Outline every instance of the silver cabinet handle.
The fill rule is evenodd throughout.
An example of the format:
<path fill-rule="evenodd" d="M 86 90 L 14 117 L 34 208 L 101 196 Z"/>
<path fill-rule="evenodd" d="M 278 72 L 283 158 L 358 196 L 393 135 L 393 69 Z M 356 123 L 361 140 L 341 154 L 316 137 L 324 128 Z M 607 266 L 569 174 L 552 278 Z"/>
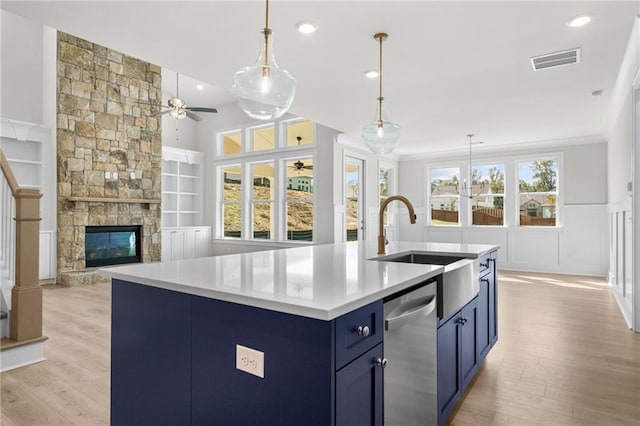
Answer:
<path fill-rule="evenodd" d="M 403 309 L 394 316 L 389 316 L 385 321 L 385 329 L 390 330 L 401 327 L 421 317 L 425 317 L 435 310 L 436 306 L 436 296 L 427 296 L 409 302 L 398 307 Z M 398 309 L 397 307 L 391 314 L 395 314 Z"/>
<path fill-rule="evenodd" d="M 361 335 L 365 337 L 369 336 L 370 332 L 370 330 L 368 326 L 358 326 L 357 329 L 358 334 Z"/>
<path fill-rule="evenodd" d="M 383 368 L 386 368 L 388 362 L 386 358 L 377 358 L 376 363 L 379 366 Z"/>

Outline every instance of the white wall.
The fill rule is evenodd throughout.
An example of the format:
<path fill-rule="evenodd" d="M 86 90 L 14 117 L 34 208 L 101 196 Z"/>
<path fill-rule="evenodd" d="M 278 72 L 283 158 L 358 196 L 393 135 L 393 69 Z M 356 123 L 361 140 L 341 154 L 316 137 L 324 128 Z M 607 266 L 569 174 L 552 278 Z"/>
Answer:
<path fill-rule="evenodd" d="M 611 229 L 610 256 L 610 270 L 609 277 L 613 293 L 627 322 L 636 332 L 640 332 L 640 263 L 638 259 L 640 255 L 640 199 L 640 134 L 640 102 L 634 98 L 634 90 L 640 89 L 640 19 L 636 18 L 622 64 L 613 90 L 605 127 L 605 134 L 609 141 L 608 161 L 609 185 L 609 221 Z M 627 182 L 632 182 L 632 194 L 628 189 Z"/>
<path fill-rule="evenodd" d="M 41 237 L 40 258 L 40 279 L 55 278 L 56 262 L 55 244 L 48 243 L 55 238 L 57 226 L 56 201 L 57 180 L 56 173 L 56 63 L 57 35 L 56 30 L 0 9 L 1 52 L 0 81 L 0 117 L 41 125 L 49 129 L 49 136 L 42 145 L 42 165 L 43 183 L 41 190 L 43 196 L 40 201 L 42 222 L 40 222 Z"/>
<path fill-rule="evenodd" d="M 594 143 L 592 138 L 585 138 L 584 143 L 574 140 L 564 146 L 558 143 L 518 150 L 512 149 L 473 155 L 476 160 L 534 155 L 548 153 L 562 153 L 564 166 L 563 173 L 564 202 L 562 208 L 563 219 L 560 227 L 548 228 L 507 226 L 501 227 L 461 227 L 425 226 L 426 218 L 425 206 L 428 186 L 425 170 L 426 160 L 399 161 L 399 192 L 407 196 L 414 204 L 418 218 L 417 225 L 411 225 L 403 212 L 399 212 L 400 228 L 400 239 L 435 242 L 478 243 L 497 244 L 501 246 L 499 253 L 499 266 L 503 269 L 509 269 L 605 276 L 608 271 L 607 169 L 607 144 L 601 141 Z M 446 157 L 447 160 L 461 160 L 463 156 L 459 154 Z M 435 163 L 445 161 L 436 158 Z"/>
<path fill-rule="evenodd" d="M 1 83 L 2 91 L 0 107 L 0 117 L 41 124 L 43 123 L 42 107 L 43 103 L 43 29 L 42 25 L 0 9 L 1 53 Z"/>

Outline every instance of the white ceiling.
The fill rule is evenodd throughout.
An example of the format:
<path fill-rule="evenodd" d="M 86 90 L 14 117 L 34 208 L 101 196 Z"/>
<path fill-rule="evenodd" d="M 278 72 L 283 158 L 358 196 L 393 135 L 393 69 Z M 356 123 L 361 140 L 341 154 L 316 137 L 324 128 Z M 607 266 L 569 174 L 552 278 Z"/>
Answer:
<path fill-rule="evenodd" d="M 396 152 L 402 154 L 463 150 L 467 133 L 474 132 L 485 148 L 514 144 L 602 134 L 607 108 L 633 23 L 640 10 L 639 1 L 468 2 L 394 1 L 271 1 L 270 6 L 270 27 L 275 31 L 275 54 L 279 65 L 290 71 L 299 83 L 291 113 L 315 120 L 358 139 L 361 127 L 374 119 L 377 81 L 364 78 L 363 71 L 378 68 L 378 47 L 371 35 L 382 30 L 391 35 L 384 45 L 384 95 L 390 119 L 402 125 L 402 136 Z M 233 101 L 230 89 L 233 72 L 255 61 L 258 51 L 260 30 L 264 25 L 264 2 L 234 1 L 171 2 L 167 1 L 112 2 L 1 1 L 1 8 L 184 74 L 180 89 L 182 97 L 192 106 L 216 107 Z M 582 63 L 536 72 L 531 69 L 529 57 L 576 47 L 582 48 Z M 569 28 L 564 24 L 569 18 L 585 12 L 594 16 L 592 23 L 582 28 Z M 300 35 L 293 26 L 300 20 L 311 20 L 319 24 L 319 31 L 311 35 Z M 204 93 L 188 92 L 186 75 L 208 84 Z M 591 96 L 593 90 L 605 90 L 601 96 Z"/>

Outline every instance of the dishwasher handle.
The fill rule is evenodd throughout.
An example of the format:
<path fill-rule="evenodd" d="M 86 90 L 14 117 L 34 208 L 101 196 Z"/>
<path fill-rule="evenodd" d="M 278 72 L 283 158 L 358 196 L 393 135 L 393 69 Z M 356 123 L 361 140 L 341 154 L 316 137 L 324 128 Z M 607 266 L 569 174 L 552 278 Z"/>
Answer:
<path fill-rule="evenodd" d="M 401 305 L 390 313 L 395 316 L 390 316 L 385 319 L 385 330 L 391 330 L 396 329 L 416 320 L 427 316 L 435 310 L 437 301 L 435 295 L 430 295 L 432 296 L 423 297 Z"/>

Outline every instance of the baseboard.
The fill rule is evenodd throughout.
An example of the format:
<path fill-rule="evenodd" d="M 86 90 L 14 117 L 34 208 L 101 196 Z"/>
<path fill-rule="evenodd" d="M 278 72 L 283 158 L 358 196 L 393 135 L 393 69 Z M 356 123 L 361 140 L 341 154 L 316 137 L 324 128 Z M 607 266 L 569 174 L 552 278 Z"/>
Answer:
<path fill-rule="evenodd" d="M 0 353 L 0 372 L 3 372 L 43 361 L 45 360 L 44 353 L 44 343 L 47 338 L 43 337 L 26 344 L 13 345 L 8 343 L 10 347 L 2 349 Z M 9 339 L 2 339 L 3 346 Z"/>
<path fill-rule="evenodd" d="M 613 294 L 616 301 L 618 305 L 620 311 L 629 329 L 633 329 L 632 309 L 629 305 L 615 288 L 609 284 L 611 293 Z"/>

